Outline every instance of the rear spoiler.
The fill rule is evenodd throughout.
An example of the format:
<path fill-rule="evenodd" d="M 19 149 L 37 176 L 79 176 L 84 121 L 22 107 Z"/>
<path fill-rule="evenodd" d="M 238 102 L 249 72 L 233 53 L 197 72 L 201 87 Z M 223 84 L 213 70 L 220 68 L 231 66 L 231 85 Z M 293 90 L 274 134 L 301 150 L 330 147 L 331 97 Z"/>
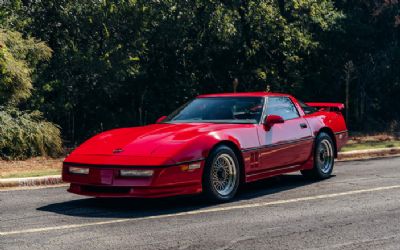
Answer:
<path fill-rule="evenodd" d="M 334 103 L 312 102 L 308 102 L 307 105 L 313 107 L 321 109 L 319 110 L 328 111 L 342 111 L 345 107 L 346 106 L 342 103 Z"/>

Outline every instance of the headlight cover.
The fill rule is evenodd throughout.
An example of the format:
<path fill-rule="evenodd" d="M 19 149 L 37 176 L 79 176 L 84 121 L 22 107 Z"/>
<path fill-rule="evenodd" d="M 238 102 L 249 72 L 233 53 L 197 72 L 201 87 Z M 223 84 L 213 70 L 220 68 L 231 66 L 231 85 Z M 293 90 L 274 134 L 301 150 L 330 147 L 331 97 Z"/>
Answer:
<path fill-rule="evenodd" d="M 81 167 L 70 167 L 69 168 L 68 167 L 69 173 L 74 174 L 81 174 L 85 175 L 89 174 L 89 168 Z"/>

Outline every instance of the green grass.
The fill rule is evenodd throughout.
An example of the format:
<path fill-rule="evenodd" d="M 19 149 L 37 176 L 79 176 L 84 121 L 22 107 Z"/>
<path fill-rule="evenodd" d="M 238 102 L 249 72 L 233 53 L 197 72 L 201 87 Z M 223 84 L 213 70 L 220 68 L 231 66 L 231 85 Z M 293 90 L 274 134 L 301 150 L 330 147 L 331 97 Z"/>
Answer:
<path fill-rule="evenodd" d="M 371 141 L 369 142 L 353 143 L 345 145 L 342 149 L 341 151 L 343 152 L 357 150 L 374 149 L 383 148 L 387 148 L 400 147 L 400 141 Z"/>
<path fill-rule="evenodd" d="M 2 175 L 1 178 L 15 178 L 34 177 L 42 176 L 55 175 L 59 175 L 61 174 L 61 170 L 57 169 L 46 169 L 44 170 L 35 170 L 28 172 L 15 172 L 7 174 L 6 173 L 3 177 Z"/>

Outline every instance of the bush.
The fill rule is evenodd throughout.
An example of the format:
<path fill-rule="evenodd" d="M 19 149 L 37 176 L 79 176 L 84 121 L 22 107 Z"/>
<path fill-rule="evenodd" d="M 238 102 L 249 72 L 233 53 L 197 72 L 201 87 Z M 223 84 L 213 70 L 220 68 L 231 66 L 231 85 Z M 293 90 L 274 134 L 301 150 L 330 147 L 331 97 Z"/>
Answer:
<path fill-rule="evenodd" d="M 18 159 L 24 159 L 36 156 L 47 156 L 56 157 L 61 155 L 63 151 L 62 146 L 62 142 L 60 134 L 60 128 L 56 125 L 43 119 L 41 113 L 37 111 L 30 112 L 20 111 L 15 108 L 0 108 L 0 158 L 7 160 Z"/>

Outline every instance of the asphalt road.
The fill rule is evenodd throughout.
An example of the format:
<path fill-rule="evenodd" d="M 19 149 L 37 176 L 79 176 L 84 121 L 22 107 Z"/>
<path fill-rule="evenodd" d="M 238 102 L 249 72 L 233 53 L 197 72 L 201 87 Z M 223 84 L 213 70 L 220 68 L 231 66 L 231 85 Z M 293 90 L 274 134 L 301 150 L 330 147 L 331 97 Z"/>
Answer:
<path fill-rule="evenodd" d="M 0 191 L 0 249 L 400 249 L 400 158 L 387 158 L 378 160 L 336 163 L 333 178 L 319 182 L 309 182 L 296 173 L 248 185 L 242 190 L 235 201 L 223 204 L 209 204 L 196 197 L 186 197 L 152 200 L 125 199 L 121 200 L 101 200 L 77 196 L 66 192 L 66 187 L 13 191 Z"/>

